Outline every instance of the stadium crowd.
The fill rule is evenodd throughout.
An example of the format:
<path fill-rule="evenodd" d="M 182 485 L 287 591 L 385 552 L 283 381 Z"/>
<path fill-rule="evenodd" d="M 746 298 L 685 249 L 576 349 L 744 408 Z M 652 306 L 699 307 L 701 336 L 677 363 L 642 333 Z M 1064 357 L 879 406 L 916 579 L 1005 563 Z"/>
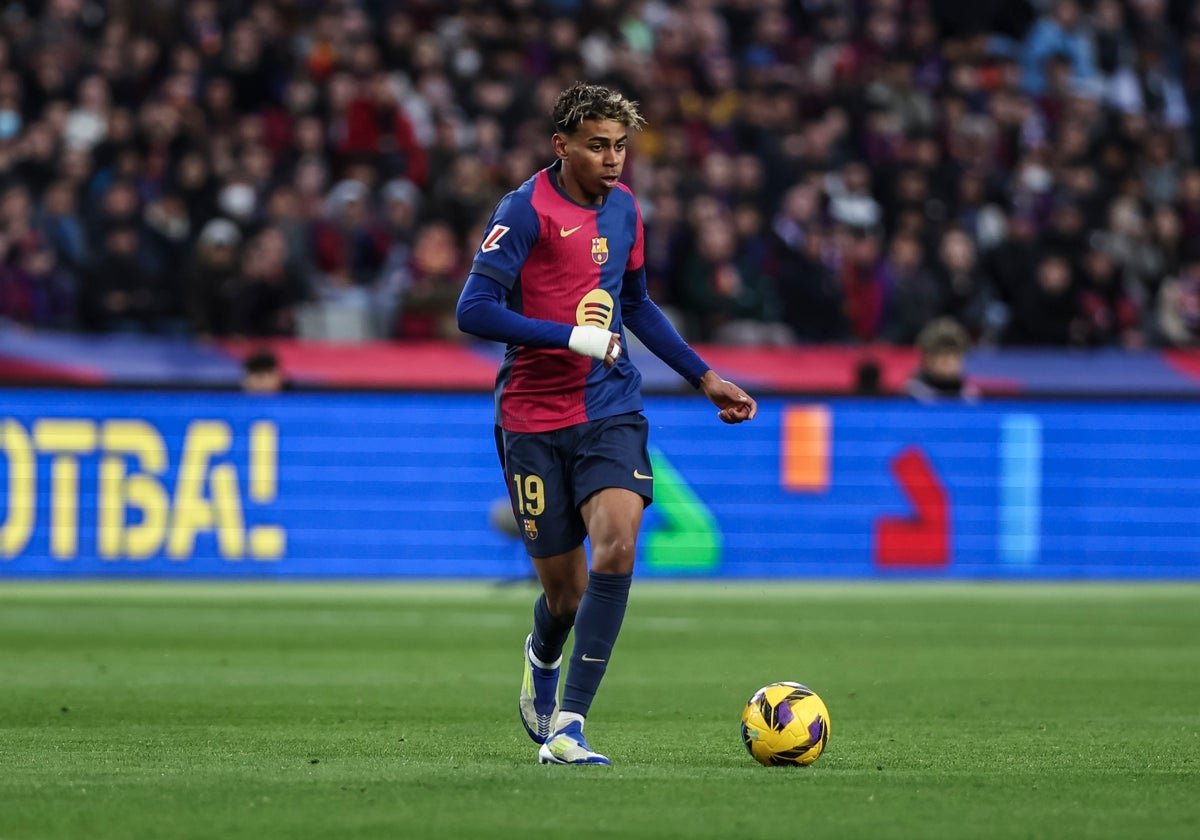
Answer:
<path fill-rule="evenodd" d="M 491 207 L 551 158 L 549 108 L 559 89 L 581 78 L 613 85 L 640 101 L 649 125 L 633 142 L 625 178 L 642 202 L 650 290 L 691 340 L 754 344 L 913 342 L 922 326 L 942 315 L 958 320 L 975 343 L 1056 346 L 1186 346 L 1200 343 L 1200 131 L 1190 115 L 1200 106 L 1200 4 L 1173 0 L 334 0 L 16 0 L 0 9 L 0 318 L 32 327 L 193 335 L 460 339 L 452 311 Z"/>

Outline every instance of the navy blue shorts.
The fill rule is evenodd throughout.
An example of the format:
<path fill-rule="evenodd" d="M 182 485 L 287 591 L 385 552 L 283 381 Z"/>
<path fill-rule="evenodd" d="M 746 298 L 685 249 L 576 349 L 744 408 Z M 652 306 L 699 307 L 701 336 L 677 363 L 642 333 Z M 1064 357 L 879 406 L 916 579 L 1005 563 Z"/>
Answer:
<path fill-rule="evenodd" d="M 648 449 L 648 422 L 640 412 L 633 412 L 587 422 L 549 432 L 529 433 L 508 432 L 496 427 L 497 446 L 515 516 L 529 556 L 540 558 L 566 553 L 585 542 L 586 529 L 579 509 L 585 500 L 599 490 L 614 487 L 625 488 L 641 495 L 647 507 L 652 501 L 653 483 Z"/>

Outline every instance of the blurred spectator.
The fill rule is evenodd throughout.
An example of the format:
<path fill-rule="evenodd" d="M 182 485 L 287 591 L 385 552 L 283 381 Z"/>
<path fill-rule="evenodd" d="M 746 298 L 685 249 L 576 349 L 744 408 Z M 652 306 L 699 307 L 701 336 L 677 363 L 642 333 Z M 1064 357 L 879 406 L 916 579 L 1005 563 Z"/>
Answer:
<path fill-rule="evenodd" d="M 240 328 L 236 316 L 240 298 L 239 252 L 242 236 L 236 225 L 228 220 L 218 218 L 208 222 L 200 232 L 187 280 L 187 314 L 191 328 L 196 335 L 203 338 L 229 336 L 238 333 Z"/>
<path fill-rule="evenodd" d="M 0 193 L 0 317 L 32 326 L 69 326 L 73 323 L 76 285 L 68 273 L 61 269 L 44 233 L 35 226 L 34 207 L 29 191 L 21 185 L 14 185 Z"/>
<path fill-rule="evenodd" d="M 864 357 L 856 364 L 853 388 L 853 393 L 859 396 L 877 396 L 883 393 L 882 380 L 882 369 L 878 361 L 870 357 Z"/>
<path fill-rule="evenodd" d="M 1189 118 L 1189 128 L 1187 140 L 1191 146 L 1187 156 L 1193 162 L 1200 158 L 1200 121 L 1191 117 L 1200 112 L 1200 56 L 1200 8 L 1193 5 L 1188 21 L 1182 53 L 1181 85 L 1188 104 Z"/>
<path fill-rule="evenodd" d="M 1178 275 L 1165 280 L 1158 299 L 1158 324 L 1162 339 L 1166 344 L 1176 347 L 1200 347 L 1200 249 L 1193 243 L 1188 247 Z"/>
<path fill-rule="evenodd" d="M 267 347 L 253 352 L 245 358 L 243 364 L 242 391 L 252 394 L 273 394 L 278 393 L 287 387 L 287 380 L 276 354 Z"/>
<path fill-rule="evenodd" d="M 1138 307 L 1117 262 L 1100 241 L 1092 244 L 1084 255 L 1080 288 L 1080 305 L 1084 325 L 1082 343 L 1095 346 L 1120 346 L 1130 349 L 1137 349 L 1145 345 Z"/>
<path fill-rule="evenodd" d="M 435 184 L 430 211 L 430 216 L 447 223 L 456 231 L 465 231 L 475 224 L 478 219 L 487 217 L 491 209 L 501 196 L 495 185 L 489 183 L 488 175 L 477 155 L 460 155 L 449 164 L 449 171 Z"/>
<path fill-rule="evenodd" d="M 1163 45 L 1152 35 L 1145 35 L 1137 46 L 1135 63 L 1123 65 L 1114 75 L 1110 85 L 1110 102 L 1122 113 L 1145 117 L 1150 124 L 1161 129 L 1180 129 L 1186 126 L 1190 117 L 1188 103 L 1180 81 L 1166 68 Z"/>
<path fill-rule="evenodd" d="M 287 268 L 297 279 L 307 298 L 320 284 L 320 276 L 314 261 L 310 236 L 314 222 L 311 210 L 300 198 L 295 188 L 290 183 L 282 183 L 275 186 L 268 195 L 265 211 L 265 223 L 279 231 L 284 240 L 287 253 Z"/>
<path fill-rule="evenodd" d="M 323 281 L 326 286 L 336 289 L 372 285 L 376 280 L 385 260 L 387 251 L 387 236 L 372 217 L 368 188 L 363 183 L 353 180 L 345 180 L 336 184 L 326 200 L 324 218 L 317 222 L 313 234 L 313 245 L 316 264 L 323 274 Z"/>
<path fill-rule="evenodd" d="M 921 329 L 941 311 L 941 295 L 937 280 L 925 267 L 923 247 L 919 239 L 909 234 L 898 234 L 891 242 L 882 269 L 885 275 L 884 284 L 890 291 L 885 322 L 884 338 L 893 343 L 910 344 L 915 342 Z"/>
<path fill-rule="evenodd" d="M 1164 256 L 1155 246 L 1151 238 L 1151 231 L 1141 202 L 1131 197 L 1122 197 L 1113 201 L 1109 210 L 1109 223 L 1106 238 L 1109 248 L 1132 282 L 1145 289 L 1153 289 L 1159 279 L 1163 276 Z"/>
<path fill-rule="evenodd" d="M 780 302 L 782 322 L 800 343 L 845 342 L 851 337 L 843 292 L 838 275 L 830 263 L 833 247 L 824 229 L 813 226 L 804 236 L 785 241 L 781 238 L 776 244 L 772 272 L 775 276 L 777 296 Z"/>
<path fill-rule="evenodd" d="M 54 253 L 56 260 L 73 292 L 78 290 L 91 258 L 87 232 L 78 211 L 76 193 L 70 181 L 61 180 L 52 184 L 44 194 L 40 224 L 41 232 L 48 246 Z"/>
<path fill-rule="evenodd" d="M 981 396 L 978 388 L 965 377 L 965 357 L 970 344 L 970 339 L 965 329 L 950 317 L 940 317 L 926 324 L 917 336 L 916 343 L 919 353 L 918 370 L 906 384 L 906 392 L 920 402 L 930 404 L 946 400 L 963 400 L 974 403 Z"/>
<path fill-rule="evenodd" d="M 846 314 L 852 336 L 863 343 L 870 343 L 882 338 L 890 291 L 888 283 L 890 277 L 881 258 L 880 230 L 874 226 L 840 225 L 835 234 L 837 244 L 839 267 L 839 281 L 844 297 Z"/>
<path fill-rule="evenodd" d="M 1147 137 L 1144 146 L 1144 158 L 1139 168 L 1139 176 L 1143 187 L 1145 199 L 1153 204 L 1170 204 L 1176 199 L 1181 178 L 1183 174 L 1183 167 L 1172 149 L 1172 135 L 1160 132 L 1154 132 Z"/>
<path fill-rule="evenodd" d="M 1159 272 L 1147 279 L 1146 283 L 1133 289 L 1136 303 L 1140 311 L 1158 292 L 1160 276 L 1175 276 L 1179 271 L 1186 240 L 1180 214 L 1174 206 L 1164 204 L 1154 208 L 1150 225 L 1151 229 L 1150 240 L 1161 259 Z"/>
<path fill-rule="evenodd" d="M 241 285 L 237 309 L 237 334 L 248 336 L 287 336 L 295 334 L 297 327 L 297 308 L 307 297 L 302 278 L 289 265 L 286 239 L 278 228 L 268 226 L 257 233 L 249 242 L 242 257 Z"/>
<path fill-rule="evenodd" d="M 166 276 L 152 274 L 146 270 L 141 252 L 143 245 L 138 228 L 130 224 L 117 221 L 105 227 L 98 259 L 93 262 L 86 279 L 84 324 L 93 329 L 108 332 L 162 333 L 171 331 L 168 322 L 174 306 L 173 290 L 166 287 Z"/>
<path fill-rule="evenodd" d="M 662 306 L 674 306 L 676 302 L 674 294 L 676 290 L 672 282 L 672 271 L 687 240 L 687 228 L 682 200 L 672 189 L 664 188 L 654 192 L 647 202 L 642 205 L 644 220 L 644 248 L 648 287 L 651 297 Z"/>
<path fill-rule="evenodd" d="M 981 266 L 999 300 L 1011 308 L 1019 290 L 1034 274 L 1039 253 L 1039 247 L 1035 220 L 1029 214 L 1024 212 L 1014 212 L 1007 217 L 1004 237 L 984 255 Z"/>
<path fill-rule="evenodd" d="M 939 286 L 940 314 L 951 316 L 962 325 L 975 340 L 987 343 L 992 342 L 1003 327 L 1004 318 L 995 306 L 995 295 L 985 274 L 979 267 L 976 246 L 969 236 L 961 230 L 951 229 L 944 234 L 940 243 L 938 263 L 934 270 Z"/>
<path fill-rule="evenodd" d="M 682 268 L 682 305 L 693 319 L 693 328 L 701 340 L 750 345 L 776 343 L 781 334 L 775 321 L 775 304 L 765 279 L 756 265 L 745 259 L 739 259 L 735 232 L 730 220 L 721 217 L 707 222 L 698 232 L 694 251 Z"/>
<path fill-rule="evenodd" d="M 1049 253 L 1039 260 L 1033 277 L 1028 279 L 1015 292 L 1012 319 L 1005 337 L 1006 343 L 1013 345 L 1025 345 L 1064 346 L 1081 344 L 1086 338 L 1086 325 L 1078 304 L 1078 289 L 1070 259 L 1060 254 Z"/>
<path fill-rule="evenodd" d="M 1081 81 L 1090 81 L 1096 74 L 1093 44 L 1087 32 L 1078 0 L 1053 0 L 1048 5 L 1052 11 L 1040 17 L 1029 32 L 1024 45 L 1023 73 L 1025 90 L 1035 95 L 1041 94 L 1046 88 L 1046 63 L 1060 56 L 1066 59 L 1072 78 Z"/>
<path fill-rule="evenodd" d="M 894 130 L 896 138 L 909 136 L 934 129 L 936 121 L 936 113 L 933 99 L 928 90 L 917 86 L 914 74 L 914 60 L 908 52 L 896 51 L 885 54 L 887 58 L 878 79 L 867 86 L 865 94 L 869 103 L 894 121 Z"/>
<path fill-rule="evenodd" d="M 378 337 L 390 337 L 394 335 L 400 315 L 399 309 L 402 297 L 412 284 L 412 246 L 421 205 L 421 197 L 416 185 L 406 179 L 401 178 L 388 181 L 381 190 L 382 207 L 382 221 L 391 244 L 387 253 L 384 265 L 376 285 L 373 330 Z"/>
<path fill-rule="evenodd" d="M 417 144 L 410 121 L 400 106 L 389 75 L 377 69 L 378 55 L 373 45 L 366 43 L 357 47 L 363 54 L 361 71 L 370 72 L 361 82 L 348 73 L 337 73 L 330 81 L 330 101 L 333 112 L 332 134 L 337 138 L 335 149 L 344 160 L 354 159 L 370 161 L 388 175 L 405 177 L 418 184 L 425 183 L 427 176 L 425 151 Z"/>
<path fill-rule="evenodd" d="M 465 281 L 467 268 L 451 228 L 445 223 L 435 222 L 418 229 L 413 247 L 408 285 L 402 290 L 396 334 L 399 338 L 419 340 L 439 339 L 459 340 L 463 334 L 456 328 L 455 307 Z"/>
<path fill-rule="evenodd" d="M 170 192 L 148 203 L 143 218 L 146 243 L 146 265 L 149 272 L 166 278 L 170 296 L 166 312 L 173 316 L 182 316 L 182 284 L 176 289 L 173 280 L 182 276 L 187 260 L 192 231 L 186 206 L 180 196 Z"/>
<path fill-rule="evenodd" d="M 1098 73 L 1105 81 L 1105 87 L 1111 87 L 1111 80 L 1122 67 L 1129 65 L 1133 55 L 1133 46 L 1124 9 L 1121 0 L 1097 0 L 1093 9 L 1092 25 L 1095 59 Z"/>
<path fill-rule="evenodd" d="M 1184 174 L 1179 190 L 1177 205 L 1183 236 L 1188 239 L 1200 238 L 1200 168 L 1190 168 Z"/>
<path fill-rule="evenodd" d="M 168 170 L 167 182 L 173 190 L 179 194 L 188 210 L 193 225 L 200 227 L 217 215 L 217 191 L 209 160 L 199 151 L 192 149 L 183 152 Z"/>
<path fill-rule="evenodd" d="M 780 209 L 772 223 L 765 266 L 765 274 L 774 279 L 773 293 L 779 302 L 781 321 L 801 344 L 846 340 L 849 334 L 844 307 L 844 299 L 837 275 L 829 263 L 832 249 L 820 220 L 819 191 L 813 184 L 802 183 L 790 188 L 785 195 Z"/>

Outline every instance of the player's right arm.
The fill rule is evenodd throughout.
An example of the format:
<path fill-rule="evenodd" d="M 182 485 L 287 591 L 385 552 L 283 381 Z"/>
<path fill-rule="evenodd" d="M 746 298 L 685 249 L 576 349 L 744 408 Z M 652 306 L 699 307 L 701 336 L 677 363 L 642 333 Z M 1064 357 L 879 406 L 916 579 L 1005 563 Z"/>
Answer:
<path fill-rule="evenodd" d="M 525 316 L 508 308 L 507 295 L 515 285 L 529 252 L 539 238 L 541 225 L 540 220 L 527 199 L 517 193 L 510 193 L 498 205 L 489 222 L 488 231 L 478 251 L 456 309 L 459 329 L 466 333 L 494 341 L 530 347 L 565 348 L 612 365 L 621 352 L 618 335 L 595 326 L 578 326 Z"/>

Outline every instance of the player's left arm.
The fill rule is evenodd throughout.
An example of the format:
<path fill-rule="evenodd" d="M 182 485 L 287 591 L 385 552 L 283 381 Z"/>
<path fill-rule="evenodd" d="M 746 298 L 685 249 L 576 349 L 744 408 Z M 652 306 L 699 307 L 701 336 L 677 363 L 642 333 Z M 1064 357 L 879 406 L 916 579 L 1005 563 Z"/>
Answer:
<path fill-rule="evenodd" d="M 735 384 L 722 378 L 705 363 L 680 335 L 659 307 L 648 296 L 644 265 L 629 271 L 624 274 L 621 295 L 622 319 L 625 326 L 638 337 L 647 348 L 695 387 L 699 388 L 719 410 L 718 417 L 725 423 L 733 424 L 753 419 L 757 411 L 757 402 Z"/>

